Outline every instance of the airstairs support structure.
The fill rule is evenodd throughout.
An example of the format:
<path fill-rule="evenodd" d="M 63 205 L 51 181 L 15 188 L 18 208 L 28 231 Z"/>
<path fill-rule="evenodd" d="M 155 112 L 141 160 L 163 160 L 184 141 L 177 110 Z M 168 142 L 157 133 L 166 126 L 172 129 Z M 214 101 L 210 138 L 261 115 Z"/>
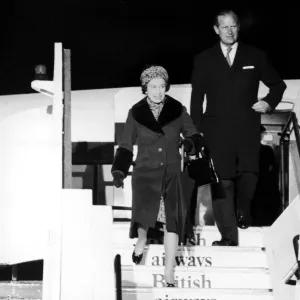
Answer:
<path fill-rule="evenodd" d="M 57 204 L 53 211 L 54 218 L 53 226 L 49 232 L 46 256 L 44 260 L 43 293 L 43 300 L 68 300 L 85 299 L 89 300 L 102 298 L 115 299 L 113 260 L 110 241 L 110 229 L 112 225 L 112 216 L 111 207 L 107 206 L 93 207 L 92 202 L 92 190 L 72 190 L 72 165 L 71 158 L 72 154 L 71 143 L 71 55 L 70 50 L 62 48 L 62 44 L 58 43 L 55 46 L 55 58 L 53 90 L 47 91 L 42 81 L 33 82 L 32 87 L 53 97 L 53 106 L 52 110 L 54 138 L 56 147 L 55 156 L 57 185 L 52 187 L 56 192 L 56 198 Z"/>
<path fill-rule="evenodd" d="M 25 285 L 25 295 L 33 295 L 44 300 L 115 299 L 114 282 L 114 264 L 110 241 L 110 234 L 112 226 L 112 211 L 110 206 L 102 206 L 94 207 L 92 201 L 92 191 L 72 189 L 71 138 L 71 71 L 70 51 L 63 48 L 61 43 L 56 43 L 54 50 L 54 81 L 42 81 L 36 80 L 32 82 L 32 88 L 42 94 L 43 102 L 49 104 L 38 109 L 22 112 L 25 116 L 22 124 L 12 122 L 16 116 L 10 116 L 2 123 L 1 134 L 5 134 L 5 127 L 14 126 L 19 128 L 10 131 L 10 135 L 1 140 L 2 144 L 0 152 L 8 157 L 7 161 L 1 161 L 1 191 L 0 204 L 6 214 L 5 218 L 1 218 L 0 235 L 1 239 L 0 256 L 0 264 L 12 265 L 28 261 L 43 260 L 43 280 L 42 287 L 38 284 Z M 0 298 L 5 297 L 7 291 L 11 290 L 10 298 L 16 296 L 20 298 L 25 297 L 16 291 L 20 288 L 24 292 L 24 283 L 16 283 L 0 285 Z M 12 223 L 9 216 L 19 217 L 23 228 Z M 8 151 L 14 151 L 15 155 L 8 155 Z M 19 136 L 22 131 L 26 132 L 25 136 Z M 32 171 L 28 177 L 28 170 Z M 34 250 L 32 254 L 28 249 Z"/>

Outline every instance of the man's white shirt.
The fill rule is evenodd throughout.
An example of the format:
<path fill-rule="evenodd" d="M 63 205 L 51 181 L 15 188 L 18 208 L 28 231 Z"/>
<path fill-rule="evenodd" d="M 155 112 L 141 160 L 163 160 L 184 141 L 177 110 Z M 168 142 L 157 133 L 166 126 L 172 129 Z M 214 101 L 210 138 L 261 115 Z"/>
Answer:
<path fill-rule="evenodd" d="M 234 43 L 231 47 L 232 48 L 229 54 L 231 65 L 233 64 L 237 49 L 238 45 L 238 42 Z M 224 45 L 221 41 L 220 45 L 221 43 L 221 49 L 225 58 L 226 58 L 227 54 L 227 50 L 228 46 Z"/>

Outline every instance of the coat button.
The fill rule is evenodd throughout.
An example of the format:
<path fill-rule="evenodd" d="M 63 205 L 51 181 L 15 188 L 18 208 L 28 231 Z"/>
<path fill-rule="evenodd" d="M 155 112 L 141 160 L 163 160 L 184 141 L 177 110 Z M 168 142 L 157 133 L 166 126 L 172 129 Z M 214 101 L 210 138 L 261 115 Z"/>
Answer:
<path fill-rule="evenodd" d="M 162 166 L 165 164 L 162 162 L 159 164 Z"/>
<path fill-rule="evenodd" d="M 158 148 L 158 152 L 162 152 L 162 148 Z"/>
<path fill-rule="evenodd" d="M 163 136 L 163 134 L 162 133 L 158 133 L 158 135 L 157 135 L 159 138 Z"/>

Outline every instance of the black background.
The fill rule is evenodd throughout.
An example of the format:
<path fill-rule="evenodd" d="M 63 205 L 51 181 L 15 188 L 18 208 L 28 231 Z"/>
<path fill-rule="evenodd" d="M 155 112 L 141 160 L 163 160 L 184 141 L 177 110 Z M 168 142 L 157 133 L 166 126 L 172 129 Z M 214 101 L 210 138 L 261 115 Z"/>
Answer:
<path fill-rule="evenodd" d="M 27 1 L 16 0 L 2 3 L 0 67 L 0 94 L 32 93 L 30 86 L 36 64 L 46 64 L 51 78 L 53 72 L 54 42 L 62 42 L 64 48 L 71 49 L 72 63 L 72 89 L 96 89 L 139 85 L 139 76 L 145 64 L 160 64 L 167 68 L 172 84 L 190 83 L 193 58 L 195 54 L 213 45 L 219 39 L 213 30 L 213 14 L 225 5 L 225 1 L 197 1 L 185 0 L 181 1 L 155 0 L 151 1 L 109 0 L 87 0 L 41 1 Z M 251 1 L 230 2 L 231 6 L 240 16 L 242 27 L 240 35 L 242 40 L 266 51 L 283 79 L 300 79 L 299 46 L 299 33 L 300 25 L 296 8 L 285 1 L 276 6 L 273 1 L 267 4 L 262 1 L 256 3 Z"/>

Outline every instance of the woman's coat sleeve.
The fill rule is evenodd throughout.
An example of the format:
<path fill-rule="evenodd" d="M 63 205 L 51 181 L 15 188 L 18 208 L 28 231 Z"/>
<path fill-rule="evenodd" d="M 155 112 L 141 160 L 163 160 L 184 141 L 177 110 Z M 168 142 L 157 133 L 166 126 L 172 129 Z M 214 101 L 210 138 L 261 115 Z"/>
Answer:
<path fill-rule="evenodd" d="M 136 142 L 137 132 L 136 123 L 133 118 L 132 116 L 131 109 L 128 114 L 127 118 L 119 145 L 115 155 L 111 171 L 112 173 L 119 172 L 121 171 L 124 175 L 126 177 L 128 173 L 130 167 L 133 161 L 133 147 Z"/>
<path fill-rule="evenodd" d="M 182 124 L 183 124 L 182 129 L 182 134 L 185 139 L 189 139 L 191 140 L 193 144 L 193 148 L 191 150 L 189 154 L 193 156 L 196 152 L 196 148 L 197 149 L 202 146 L 203 141 L 203 137 L 201 133 L 198 132 L 196 127 L 191 117 L 187 112 L 186 108 L 184 106 L 182 116 L 183 121 Z"/>

